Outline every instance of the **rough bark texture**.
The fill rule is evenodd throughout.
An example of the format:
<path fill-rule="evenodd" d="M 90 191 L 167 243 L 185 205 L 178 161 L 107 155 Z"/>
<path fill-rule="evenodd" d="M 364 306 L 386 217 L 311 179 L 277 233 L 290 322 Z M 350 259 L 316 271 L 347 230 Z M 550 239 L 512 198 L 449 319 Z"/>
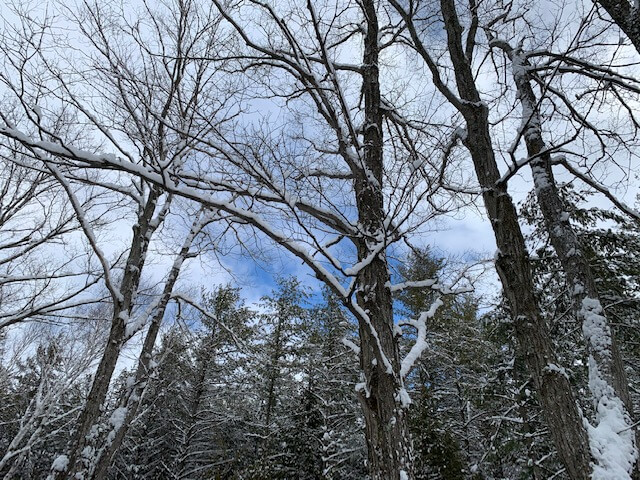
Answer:
<path fill-rule="evenodd" d="M 371 480 L 404 480 L 412 477 L 412 464 L 411 445 L 405 414 L 400 399 L 402 386 L 398 345 L 393 332 L 393 316 L 391 292 L 388 287 L 389 273 L 386 257 L 383 251 L 358 273 L 357 303 L 367 318 L 361 318 L 359 324 L 361 346 L 360 361 L 364 375 L 365 385 L 360 396 L 365 418 L 368 450 L 368 466 Z M 363 66 L 363 94 L 365 102 L 364 148 L 362 158 L 363 164 L 355 179 L 356 199 L 360 223 L 365 233 L 358 249 L 359 261 L 364 260 L 379 243 L 384 241 L 384 220 L 385 216 L 382 189 L 383 160 L 382 115 L 380 107 L 380 95 L 378 57 L 378 23 L 374 0 L 363 1 L 366 27 Z"/>
<path fill-rule="evenodd" d="M 632 42 L 636 50 L 640 53 L 640 4 L 636 3 L 636 7 L 628 0 L 598 0 L 596 3 L 602 6 L 613 20 L 623 32 Z"/>
<path fill-rule="evenodd" d="M 534 182 L 536 196 L 550 240 L 566 275 L 566 282 L 572 298 L 575 316 L 583 328 L 588 353 L 593 360 L 589 366 L 591 379 L 596 374 L 607 384 L 608 388 L 590 386 L 596 403 L 606 397 L 605 401 L 610 401 L 616 397 L 622 401 L 626 410 L 627 424 L 632 425 L 633 407 L 629 391 L 628 382 L 620 352 L 605 312 L 601 307 L 600 297 L 589 262 L 584 253 L 578 238 L 569 220 L 552 171 L 552 157 L 542 137 L 541 121 L 538 111 L 538 103 L 527 72 L 528 62 L 522 58 L 521 53 L 506 49 L 513 63 L 514 79 L 520 101 L 523 106 L 523 125 L 522 136 L 525 142 Z M 600 306 L 597 313 L 598 325 L 591 325 L 589 304 L 594 301 Z M 636 429 L 636 445 L 638 445 L 638 433 Z"/>
<path fill-rule="evenodd" d="M 137 413 L 153 370 L 151 361 L 153 352 L 165 312 L 183 263 L 190 255 L 189 250 L 194 239 L 203 225 L 196 220 L 173 265 L 164 286 L 162 294 L 150 323 L 139 357 L 133 384 L 127 388 L 117 407 L 126 409 L 125 421 L 120 425 L 112 429 L 110 434 L 112 438 L 102 448 L 97 456 L 92 478 L 101 479 L 107 478 L 108 470 L 130 427 Z"/>
<path fill-rule="evenodd" d="M 465 144 L 471 153 L 480 183 L 485 191 L 483 197 L 487 213 L 492 223 L 499 252 L 496 261 L 496 268 L 510 306 L 519 347 L 535 383 L 551 434 L 571 478 L 576 480 L 588 478 L 590 470 L 590 457 L 586 432 L 568 379 L 557 370 L 548 366 L 558 364 L 546 322 L 541 318 L 533 291 L 533 282 L 528 257 L 513 201 L 504 187 L 495 188 L 500 177 L 488 138 L 487 119 L 486 108 L 479 107 L 476 116 L 471 115 L 467 117 L 468 130 Z"/>
<path fill-rule="evenodd" d="M 133 229 L 133 237 L 120 288 L 120 298 L 114 298 L 111 326 L 106 346 L 96 371 L 90 391 L 67 450 L 67 456 L 69 461 L 67 470 L 52 472 L 51 477 L 57 480 L 71 478 L 91 468 L 95 449 L 93 442 L 97 440 L 96 424 L 103 412 L 103 407 L 116 364 L 125 339 L 126 320 L 131 312 L 133 300 L 139 286 L 140 276 L 152 232 L 155 226 L 151 224 L 159 191 L 155 186 L 150 192 L 144 207 L 139 210 L 138 222 Z"/>
<path fill-rule="evenodd" d="M 533 283 L 529 260 L 514 204 L 504 184 L 499 184 L 500 175 L 495 158 L 490 136 L 487 106 L 482 102 L 476 87 L 471 67 L 462 47 L 462 27 L 459 22 L 453 0 L 441 0 L 441 7 L 447 34 L 449 54 L 453 64 L 457 87 L 462 101 L 459 108 L 466 121 L 467 129 L 463 142 L 470 152 L 478 179 L 483 191 L 483 197 L 487 214 L 492 224 L 498 249 L 496 268 L 509 303 L 519 346 L 535 383 L 552 437 L 569 475 L 573 480 L 584 480 L 590 476 L 590 455 L 586 430 L 568 379 L 556 369 L 547 367 L 558 364 L 546 323 L 541 316 L 533 291 Z"/>

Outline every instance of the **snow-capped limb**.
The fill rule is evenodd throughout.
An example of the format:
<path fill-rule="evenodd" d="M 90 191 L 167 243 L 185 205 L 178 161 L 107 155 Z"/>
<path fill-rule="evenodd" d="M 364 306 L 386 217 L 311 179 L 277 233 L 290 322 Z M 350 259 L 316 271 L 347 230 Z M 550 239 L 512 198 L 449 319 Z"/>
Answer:
<path fill-rule="evenodd" d="M 98 155 L 69 146 L 63 146 L 50 142 L 36 140 L 15 129 L 0 126 L 0 134 L 14 139 L 26 146 L 42 150 L 50 154 L 77 161 L 92 167 L 119 170 L 133 175 L 176 195 L 193 200 L 214 209 L 218 209 L 252 225 L 276 242 L 280 244 L 311 267 L 318 278 L 325 281 L 340 297 L 345 298 L 349 295 L 334 275 L 316 261 L 303 245 L 296 241 L 290 240 L 287 235 L 283 234 L 274 228 L 265 220 L 250 210 L 238 207 L 227 201 L 218 199 L 205 191 L 183 185 L 174 180 L 166 182 L 164 177 L 147 167 L 129 162 L 121 158 L 107 155 Z"/>
<path fill-rule="evenodd" d="M 391 292 L 398 292 L 402 291 L 406 289 L 415 288 L 431 288 L 437 285 L 437 279 L 425 279 L 427 280 L 415 281 L 410 281 L 402 282 L 398 284 L 389 285 Z"/>
<path fill-rule="evenodd" d="M 640 212 L 639 212 L 617 198 L 609 189 L 598 182 L 588 175 L 582 172 L 577 168 L 573 166 L 565 156 L 560 156 L 552 158 L 554 164 L 562 165 L 566 170 L 597 191 L 602 194 L 614 205 L 622 212 L 626 214 L 636 222 L 640 222 Z"/>
<path fill-rule="evenodd" d="M 373 260 L 382 252 L 383 252 L 387 245 L 385 241 L 380 241 L 371 248 L 367 256 L 363 259 L 351 267 L 344 269 L 345 275 L 350 276 L 356 276 L 365 268 L 370 265 Z"/>
<path fill-rule="evenodd" d="M 561 375 L 567 379 L 568 381 L 569 377 L 569 376 L 564 367 L 556 365 L 556 364 L 551 363 L 547 365 L 543 371 L 552 374 L 556 374 Z"/>
<path fill-rule="evenodd" d="M 372 321 L 369 315 L 358 303 L 358 302 L 354 295 L 351 299 L 351 305 L 352 309 L 357 315 L 358 320 L 364 322 L 374 340 L 374 346 L 375 350 L 381 359 L 387 375 L 396 376 L 391 362 L 383 349 L 379 334 L 372 322 Z"/>
<path fill-rule="evenodd" d="M 341 341 L 343 345 L 344 345 L 357 355 L 361 354 L 360 353 L 360 347 L 350 340 L 348 338 L 344 337 Z"/>
<path fill-rule="evenodd" d="M 317 177 L 333 179 L 346 180 L 353 180 L 353 173 L 346 171 L 337 171 L 317 169 L 313 169 L 311 170 L 306 170 L 302 173 L 296 177 L 296 180 L 302 180 L 309 177 Z"/>
<path fill-rule="evenodd" d="M 405 322 L 405 324 L 412 326 L 417 330 L 415 342 L 406 356 L 402 359 L 400 373 L 402 379 L 405 379 L 411 370 L 415 363 L 420 357 L 428 345 L 426 338 L 427 334 L 427 320 L 434 317 L 437 311 L 444 303 L 440 298 L 437 298 L 427 311 L 421 313 L 418 319 Z"/>
<path fill-rule="evenodd" d="M 102 250 L 98 244 L 96 237 L 91 224 L 86 217 L 85 212 L 75 194 L 70 184 L 57 166 L 42 155 L 36 153 L 37 157 L 41 159 L 46 166 L 62 186 L 66 193 L 84 233 L 92 249 L 96 255 L 102 267 L 105 284 L 111 295 L 114 303 L 120 303 L 123 299 L 122 293 L 113 281 L 111 273 L 111 266 Z"/>

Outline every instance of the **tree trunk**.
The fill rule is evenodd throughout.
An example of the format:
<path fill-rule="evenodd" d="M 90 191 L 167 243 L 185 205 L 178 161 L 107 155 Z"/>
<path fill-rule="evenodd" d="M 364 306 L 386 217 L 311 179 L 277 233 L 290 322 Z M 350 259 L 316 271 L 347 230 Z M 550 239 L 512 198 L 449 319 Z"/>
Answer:
<path fill-rule="evenodd" d="M 393 333 L 393 312 L 391 292 L 388 286 L 390 277 L 386 257 L 383 249 L 358 274 L 358 287 L 356 301 L 361 310 L 359 321 L 359 331 L 361 344 L 360 361 L 366 386 L 360 391 L 360 398 L 364 413 L 368 451 L 368 467 L 372 480 L 406 480 L 412 477 L 412 448 L 402 400 L 406 394 L 402 385 L 398 344 Z M 382 188 L 383 160 L 382 113 L 380 106 L 378 24 L 375 1 L 367 0 L 362 3 L 365 17 L 366 29 L 363 64 L 363 93 L 365 105 L 364 142 L 362 165 L 355 178 L 356 201 L 361 225 L 365 236 L 360 242 L 358 248 L 358 260 L 363 261 L 380 243 L 386 241 L 384 223 L 385 215 Z"/>
<path fill-rule="evenodd" d="M 164 286 L 163 291 L 152 318 L 138 359 L 138 363 L 133 383 L 130 387 L 128 386 L 117 407 L 126 409 L 125 420 L 119 425 L 113 426 L 109 435 L 110 439 L 98 453 L 95 462 L 95 469 L 92 475 L 93 479 L 103 479 L 107 477 L 109 467 L 122 443 L 129 428 L 136 415 L 142 400 L 151 375 L 154 370 L 151 363 L 154 349 L 167 306 L 184 261 L 189 257 L 192 243 L 206 222 L 201 221 L 200 215 L 194 222 L 190 232 L 183 244 L 179 253 L 172 266 Z"/>
<path fill-rule="evenodd" d="M 134 226 L 132 242 L 119 292 L 121 298 L 114 298 L 111 326 L 106 346 L 96 371 L 90 391 L 67 450 L 68 469 L 52 471 L 50 477 L 56 480 L 72 478 L 77 474 L 82 475 L 87 469 L 91 470 L 95 460 L 95 444 L 99 433 L 96 429 L 97 422 L 103 413 L 103 407 L 111 380 L 125 339 L 126 320 L 131 312 L 133 299 L 138 288 L 140 277 L 151 235 L 157 226 L 151 223 L 160 191 L 159 187 L 153 187 L 146 202 L 139 212 L 138 223 Z"/>
<path fill-rule="evenodd" d="M 505 187 L 496 187 L 500 177 L 490 143 L 486 108 L 478 107 L 476 116 L 470 115 L 467 119 L 468 133 L 464 142 L 471 153 L 479 180 L 484 192 L 483 196 L 487 213 L 493 226 L 498 251 L 496 268 L 509 303 L 519 347 L 533 378 L 545 415 L 551 435 L 570 476 L 573 480 L 583 480 L 589 477 L 590 463 L 587 435 L 568 379 L 557 366 L 557 360 L 547 325 L 541 317 L 533 292 L 534 288 L 528 256 L 513 202 Z"/>
<path fill-rule="evenodd" d="M 640 5 L 636 0 L 634 5 L 628 0 L 597 0 L 597 4 L 601 5 L 605 9 L 609 15 L 622 31 L 631 41 L 638 53 L 640 53 Z"/>
<path fill-rule="evenodd" d="M 589 358 L 589 386 L 597 408 L 598 421 L 608 415 L 621 415 L 627 426 L 632 426 L 633 408 L 622 358 L 610 325 L 603 308 L 591 268 L 569 219 L 553 175 L 551 155 L 542 137 L 541 119 L 538 113 L 538 103 L 527 72 L 528 63 L 519 51 L 504 47 L 512 62 L 514 79 L 523 109 L 523 136 L 526 146 L 532 172 L 536 195 L 552 245 L 563 268 L 576 317 L 582 326 Z M 634 441 L 631 428 L 618 437 L 622 441 Z M 636 446 L 640 434 L 636 429 Z"/>
<path fill-rule="evenodd" d="M 540 313 L 534 294 L 533 282 L 529 260 L 515 207 L 505 185 L 500 183 L 500 174 L 495 158 L 490 135 L 487 106 L 483 103 L 477 90 L 471 66 L 462 45 L 462 31 L 453 0 L 441 0 L 441 8 L 447 35 L 449 55 L 453 64 L 457 87 L 461 100 L 458 107 L 466 122 L 467 129 L 463 142 L 470 152 L 478 180 L 482 189 L 486 211 L 492 225 L 498 249 L 496 268 L 510 306 L 519 347 L 533 378 L 553 440 L 571 478 L 575 480 L 583 480 L 589 477 L 591 457 L 583 421 L 568 379 L 557 366 L 557 359 L 547 326 Z"/>

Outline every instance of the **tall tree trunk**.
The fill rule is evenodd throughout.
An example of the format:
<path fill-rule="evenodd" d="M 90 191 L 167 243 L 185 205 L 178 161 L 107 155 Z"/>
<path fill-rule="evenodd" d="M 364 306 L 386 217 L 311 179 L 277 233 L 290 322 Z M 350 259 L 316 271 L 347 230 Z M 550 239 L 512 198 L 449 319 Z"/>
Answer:
<path fill-rule="evenodd" d="M 361 310 L 359 329 L 361 346 L 360 361 L 365 381 L 360 397 L 364 413 L 368 451 L 368 466 L 372 480 L 404 480 L 412 477 L 412 451 L 405 411 L 402 407 L 403 389 L 400 373 L 400 365 L 398 344 L 393 333 L 393 314 L 391 292 L 388 287 L 390 276 L 384 249 L 358 272 L 356 301 Z M 366 0 L 362 3 L 366 27 L 363 64 L 363 93 L 365 105 L 363 164 L 355 179 L 356 201 L 361 225 L 365 234 L 358 247 L 358 261 L 364 261 L 384 240 L 384 223 L 385 215 L 382 189 L 383 175 L 383 156 L 382 111 L 380 107 L 378 24 L 375 1 Z"/>
<path fill-rule="evenodd" d="M 578 238 L 569 220 L 553 174 L 551 154 L 543 139 L 537 99 L 530 83 L 529 65 L 521 51 L 512 49 L 506 44 L 500 46 L 505 50 L 512 62 L 513 75 L 523 112 L 522 136 L 525 142 L 532 172 L 536 195 L 550 240 L 564 271 L 569 292 L 572 297 L 575 316 L 582 326 L 589 358 L 589 386 L 595 402 L 598 422 L 614 416 L 627 425 L 627 430 L 618 434 L 618 441 L 625 442 L 634 442 L 632 423 L 633 408 L 623 361 L 609 322 L 602 306 L 592 271 Z M 640 433 L 636 430 L 636 446 Z"/>
<path fill-rule="evenodd" d="M 50 478 L 61 480 L 79 475 L 91 468 L 95 460 L 95 444 L 99 433 L 95 427 L 103 412 L 103 407 L 116 364 L 125 340 L 126 322 L 132 310 L 132 304 L 139 285 L 140 277 L 151 235 L 158 225 L 152 221 L 160 191 L 160 187 L 152 187 L 146 202 L 139 210 L 137 223 L 134 227 L 131 245 L 119 291 L 119 298 L 115 298 L 112 313 L 111 327 L 104 351 L 96 371 L 90 391 L 67 449 L 68 468 L 62 470 L 56 469 L 52 470 Z"/>
<path fill-rule="evenodd" d="M 487 214 L 492 225 L 498 249 L 496 268 L 510 307 L 519 348 L 528 366 L 538 393 L 552 437 L 571 479 L 582 480 L 589 478 L 591 457 L 585 427 L 568 379 L 557 366 L 557 359 L 547 326 L 540 313 L 534 293 L 533 282 L 528 255 L 515 207 L 505 185 L 499 181 L 500 175 L 491 140 L 488 116 L 488 107 L 482 101 L 476 86 L 471 66 L 471 57 L 474 39 L 468 37 L 463 48 L 462 29 L 453 0 L 441 0 L 440 4 L 447 36 L 449 55 L 453 64 L 459 98 L 445 85 L 438 67 L 423 45 L 410 16 L 396 0 L 390 1 L 404 18 L 416 48 L 433 74 L 434 84 L 465 118 L 466 128 L 462 141 L 470 153 L 482 192 Z"/>
<path fill-rule="evenodd" d="M 104 445 L 96 455 L 95 468 L 92 474 L 92 478 L 101 480 L 107 477 L 108 469 L 123 441 L 127 432 L 137 413 L 143 398 L 151 375 L 153 371 L 152 362 L 153 352 L 165 312 L 184 261 L 190 256 L 190 249 L 193 241 L 207 222 L 200 214 L 196 219 L 171 268 L 160 298 L 155 308 L 138 360 L 137 368 L 131 386 L 128 385 L 118 405 L 118 409 L 123 409 L 125 412 L 124 421 L 117 425 L 113 425 Z M 202 371 L 207 371 L 205 366 Z"/>
<path fill-rule="evenodd" d="M 519 347 L 532 376 L 542 404 L 551 435 L 571 478 L 575 480 L 583 480 L 589 477 L 590 463 L 587 435 L 568 379 L 557 366 L 557 359 L 547 326 L 539 311 L 535 297 L 532 277 L 528 256 L 513 202 L 504 186 L 497 187 L 500 176 L 491 146 L 488 129 L 488 114 L 486 107 L 478 106 L 474 113 L 465 115 L 467 122 L 467 134 L 464 143 L 471 153 L 479 181 L 484 191 L 483 196 L 487 213 L 492 224 L 498 249 L 496 268 L 509 303 Z"/>
<path fill-rule="evenodd" d="M 515 207 L 505 185 L 499 182 L 500 176 L 491 142 L 487 106 L 482 102 L 476 87 L 470 63 L 462 47 L 462 31 L 453 0 L 441 0 L 441 7 L 447 33 L 449 52 L 454 68 L 458 91 L 464 102 L 461 112 L 467 123 L 467 132 L 463 142 L 470 151 L 478 179 L 482 188 L 486 211 L 492 224 L 498 249 L 496 268 L 511 308 L 518 343 L 535 383 L 554 442 L 572 479 L 581 480 L 589 478 L 591 460 L 586 431 L 568 378 L 557 365 L 557 359 L 546 323 L 542 317 L 534 295 L 533 282 L 528 255 Z"/>

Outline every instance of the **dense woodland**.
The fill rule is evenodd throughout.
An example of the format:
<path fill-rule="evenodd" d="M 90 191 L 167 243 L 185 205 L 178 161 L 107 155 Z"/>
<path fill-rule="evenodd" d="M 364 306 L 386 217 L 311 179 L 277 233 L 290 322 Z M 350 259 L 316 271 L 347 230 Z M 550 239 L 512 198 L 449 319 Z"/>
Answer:
<path fill-rule="evenodd" d="M 638 1 L 424 0 L 53 0 L 44 3 L 6 2 L 0 10 L 0 478 L 11 479 L 103 479 L 638 480 L 640 476 L 640 214 L 636 207 L 640 144 L 640 6 Z M 477 250 L 485 242 L 464 225 L 479 218 L 490 229 L 495 252 Z M 456 251 L 437 234 L 450 227 L 468 250 Z"/>

